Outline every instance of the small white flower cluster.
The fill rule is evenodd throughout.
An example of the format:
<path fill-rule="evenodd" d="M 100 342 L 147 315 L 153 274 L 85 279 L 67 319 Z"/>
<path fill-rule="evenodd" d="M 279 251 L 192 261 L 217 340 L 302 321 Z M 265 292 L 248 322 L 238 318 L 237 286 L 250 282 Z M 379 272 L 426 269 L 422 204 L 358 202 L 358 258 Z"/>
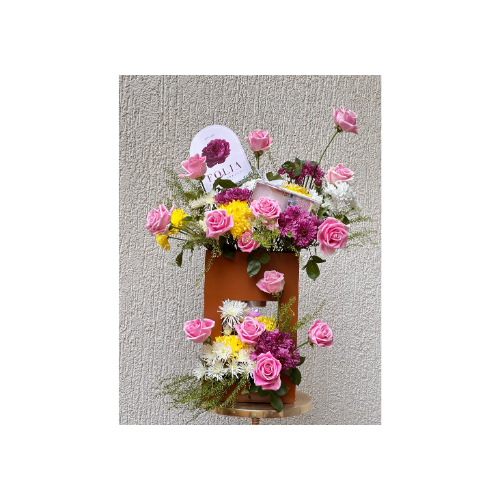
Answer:
<path fill-rule="evenodd" d="M 333 210 L 337 210 L 339 202 L 345 203 L 355 210 L 360 210 L 361 208 L 357 202 L 356 194 L 355 193 L 347 182 L 338 181 L 334 184 L 329 183 L 324 187 L 324 191 L 330 198 L 326 198 L 323 205 L 329 207 Z"/>
<path fill-rule="evenodd" d="M 250 353 L 254 350 L 253 346 L 246 346 L 240 350 L 233 356 L 231 345 L 221 342 L 215 342 L 211 345 L 207 344 L 202 345 L 201 361 L 195 369 L 194 374 L 199 380 L 203 379 L 207 380 L 212 379 L 219 381 L 223 379 L 225 375 L 236 376 L 242 375 L 248 378 L 253 376 L 253 372 L 257 362 L 250 360 Z"/>
<path fill-rule="evenodd" d="M 189 202 L 189 206 L 193 209 L 202 208 L 206 206 L 210 207 L 215 205 L 215 201 L 214 197 L 216 193 L 215 191 L 211 191 L 211 192 L 204 194 L 198 198 Z"/>

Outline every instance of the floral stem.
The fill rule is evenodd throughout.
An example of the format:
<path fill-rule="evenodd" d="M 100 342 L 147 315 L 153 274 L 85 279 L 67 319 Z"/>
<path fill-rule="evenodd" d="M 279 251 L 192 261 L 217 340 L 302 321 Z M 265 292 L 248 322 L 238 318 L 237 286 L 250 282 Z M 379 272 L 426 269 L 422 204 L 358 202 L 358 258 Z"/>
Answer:
<path fill-rule="evenodd" d="M 339 132 L 338 128 L 335 133 L 332 137 L 330 141 L 329 142 L 321 155 L 320 160 L 319 158 L 318 164 L 321 165 L 321 161 L 325 153 L 335 137 Z"/>
<path fill-rule="evenodd" d="M 303 346 L 311 342 L 308 340 L 307 341 L 296 347 L 296 349 L 298 349 Z"/>

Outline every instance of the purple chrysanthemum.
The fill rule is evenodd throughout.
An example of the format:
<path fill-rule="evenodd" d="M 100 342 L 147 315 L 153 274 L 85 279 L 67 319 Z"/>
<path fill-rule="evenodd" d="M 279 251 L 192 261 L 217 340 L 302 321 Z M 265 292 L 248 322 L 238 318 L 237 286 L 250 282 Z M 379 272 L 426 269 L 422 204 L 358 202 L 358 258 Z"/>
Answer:
<path fill-rule="evenodd" d="M 285 210 L 279 217 L 278 222 L 280 233 L 283 237 L 287 237 L 289 232 L 291 232 L 294 244 L 299 247 L 307 247 L 312 241 L 316 239 L 318 228 L 322 222 L 316 216 L 297 206 L 288 206 Z"/>
<path fill-rule="evenodd" d="M 283 168 L 278 169 L 278 174 L 286 174 L 290 180 L 292 180 L 298 185 L 302 186 L 305 178 L 310 177 L 314 178 L 314 182 L 317 186 L 321 186 L 323 179 L 325 175 L 320 166 L 316 165 L 312 165 L 308 161 L 303 167 L 300 176 L 295 176 L 293 172 L 295 165 L 293 162 L 294 167 L 288 172 Z"/>
<path fill-rule="evenodd" d="M 255 348 L 255 351 L 250 354 L 251 360 L 256 360 L 260 354 L 270 352 L 275 358 L 279 360 L 282 365 L 282 370 L 287 370 L 291 368 L 295 368 L 300 361 L 299 351 L 296 349 L 295 344 L 289 333 L 283 332 L 279 332 L 277 329 L 271 332 L 267 331 L 262 333 Z"/>
<path fill-rule="evenodd" d="M 237 188 L 232 188 L 221 192 L 214 196 L 216 203 L 220 205 L 229 203 L 229 202 L 237 200 L 242 201 L 248 201 L 251 195 L 251 191 L 245 188 L 241 188 L 235 187 Z"/>
<path fill-rule="evenodd" d="M 312 220 L 303 218 L 296 222 L 292 230 L 295 245 L 301 247 L 305 247 L 309 245 L 316 237 L 317 233 L 317 228 Z"/>

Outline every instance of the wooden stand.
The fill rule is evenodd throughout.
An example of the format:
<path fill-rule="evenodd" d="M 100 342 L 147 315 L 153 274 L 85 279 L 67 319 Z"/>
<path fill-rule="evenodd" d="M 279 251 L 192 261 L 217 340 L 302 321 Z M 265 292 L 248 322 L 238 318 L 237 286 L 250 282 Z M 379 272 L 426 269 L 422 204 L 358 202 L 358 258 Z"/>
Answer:
<path fill-rule="evenodd" d="M 303 392 L 296 390 L 295 392 L 296 396 L 294 404 L 283 404 L 283 410 L 278 414 L 271 404 L 253 403 L 236 403 L 235 408 L 217 408 L 210 411 L 213 413 L 226 416 L 250 418 L 252 425 L 260 425 L 260 419 L 273 418 L 285 418 L 300 415 L 310 411 L 312 404 L 311 398 Z"/>

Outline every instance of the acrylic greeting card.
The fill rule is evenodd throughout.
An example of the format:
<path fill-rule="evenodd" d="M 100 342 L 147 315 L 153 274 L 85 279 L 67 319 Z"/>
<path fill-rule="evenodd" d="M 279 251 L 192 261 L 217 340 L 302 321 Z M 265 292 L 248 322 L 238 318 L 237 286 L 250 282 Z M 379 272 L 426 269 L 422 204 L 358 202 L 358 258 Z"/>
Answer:
<path fill-rule="evenodd" d="M 238 138 L 233 131 L 224 126 L 218 125 L 211 125 L 203 129 L 193 138 L 190 149 L 190 155 L 191 157 L 197 154 L 206 158 L 207 170 L 203 182 L 203 186 L 206 192 L 211 191 L 213 184 L 215 180 L 222 177 L 236 182 L 242 180 L 250 174 L 252 170 L 245 153 Z"/>

